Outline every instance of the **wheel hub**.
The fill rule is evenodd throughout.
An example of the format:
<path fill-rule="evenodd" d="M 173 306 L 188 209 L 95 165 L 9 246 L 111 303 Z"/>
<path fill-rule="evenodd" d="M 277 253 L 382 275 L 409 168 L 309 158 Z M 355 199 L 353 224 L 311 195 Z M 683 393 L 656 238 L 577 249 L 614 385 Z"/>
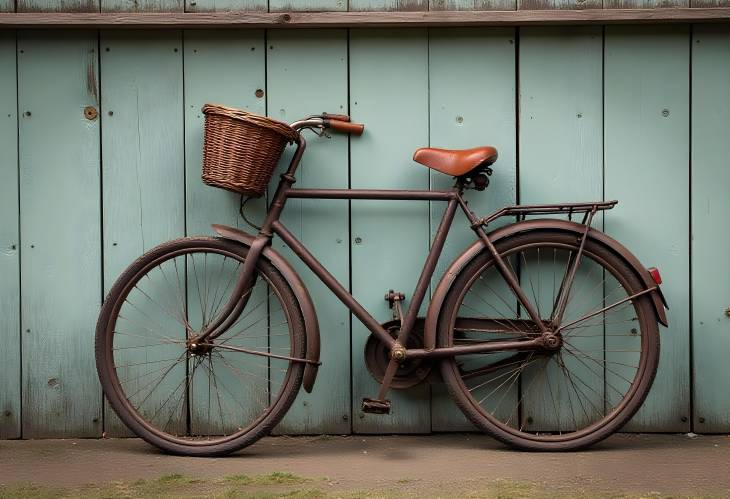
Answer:
<path fill-rule="evenodd" d="M 544 348 L 550 351 L 555 351 L 560 350 L 563 344 L 562 336 L 558 333 L 547 332 L 543 334 L 542 339 Z"/>
<path fill-rule="evenodd" d="M 207 343 L 199 343 L 194 340 L 189 340 L 187 348 L 189 354 L 193 356 L 206 355 L 212 351 L 213 344 Z"/>

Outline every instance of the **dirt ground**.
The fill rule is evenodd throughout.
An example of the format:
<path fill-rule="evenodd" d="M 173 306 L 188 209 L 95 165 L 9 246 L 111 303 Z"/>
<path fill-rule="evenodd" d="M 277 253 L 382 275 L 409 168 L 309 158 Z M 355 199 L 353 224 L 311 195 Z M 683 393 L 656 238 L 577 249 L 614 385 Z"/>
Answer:
<path fill-rule="evenodd" d="M 513 451 L 480 434 L 442 434 L 418 436 L 362 436 L 270 437 L 230 457 L 209 459 L 166 456 L 139 439 L 0 441 L 0 497 L 117 496 L 167 497 L 181 495 L 247 497 L 460 497 L 730 497 L 730 436 L 644 435 L 617 435 L 583 453 L 529 453 Z"/>

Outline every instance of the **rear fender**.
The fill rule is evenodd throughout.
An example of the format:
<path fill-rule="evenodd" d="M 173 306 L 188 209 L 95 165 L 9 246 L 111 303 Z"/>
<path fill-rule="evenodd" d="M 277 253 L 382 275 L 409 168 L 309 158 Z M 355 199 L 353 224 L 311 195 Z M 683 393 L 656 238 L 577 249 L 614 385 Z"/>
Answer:
<path fill-rule="evenodd" d="M 278 270 L 291 287 L 297 300 L 301 312 L 304 319 L 306 343 L 306 359 L 319 364 L 320 348 L 320 339 L 317 315 L 311 298 L 300 277 L 287 260 L 268 245 L 262 252 L 262 256 Z M 213 223 L 212 229 L 223 238 L 237 242 L 247 247 L 251 246 L 256 237 L 239 229 Z M 311 392 L 317 375 L 318 364 L 306 363 L 303 378 L 303 385 L 306 392 Z"/>
<path fill-rule="evenodd" d="M 464 267 L 486 248 L 483 241 L 477 240 L 457 257 L 445 272 L 433 292 L 432 298 L 427 311 L 424 332 L 424 347 L 429 350 L 435 349 L 436 344 L 437 332 L 440 313 L 452 284 Z M 591 228 L 588 233 L 589 238 L 607 247 L 623 259 L 634 271 L 643 284 L 645 289 L 656 287 L 656 291 L 650 294 L 658 322 L 664 326 L 668 326 L 665 309 L 666 302 L 660 288 L 654 282 L 649 272 L 632 253 L 621 244 L 601 231 Z M 488 237 L 494 245 L 506 238 L 521 233 L 537 230 L 550 230 L 566 232 L 582 237 L 585 229 L 585 225 L 565 220 L 551 219 L 536 219 L 514 223 L 497 229 L 489 233 Z"/>

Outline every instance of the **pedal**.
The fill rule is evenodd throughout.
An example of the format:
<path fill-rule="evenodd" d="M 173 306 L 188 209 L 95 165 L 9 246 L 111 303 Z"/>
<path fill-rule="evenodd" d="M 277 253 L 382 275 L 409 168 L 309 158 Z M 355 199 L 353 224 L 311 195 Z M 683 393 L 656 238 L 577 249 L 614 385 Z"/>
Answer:
<path fill-rule="evenodd" d="M 388 400 L 379 400 L 364 398 L 362 402 L 362 411 L 366 413 L 375 414 L 390 414 L 391 402 Z"/>

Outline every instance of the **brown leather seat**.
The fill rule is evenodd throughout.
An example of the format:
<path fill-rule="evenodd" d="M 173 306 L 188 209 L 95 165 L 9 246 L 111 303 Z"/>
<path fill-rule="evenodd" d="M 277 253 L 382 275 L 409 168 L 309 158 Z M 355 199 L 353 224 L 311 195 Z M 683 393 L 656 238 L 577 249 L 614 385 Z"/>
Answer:
<path fill-rule="evenodd" d="M 489 146 L 460 150 L 454 150 L 430 148 L 420 148 L 414 153 L 413 160 L 425 166 L 451 176 L 461 176 L 466 174 L 481 164 L 490 165 L 495 162 L 498 156 L 496 148 Z"/>

